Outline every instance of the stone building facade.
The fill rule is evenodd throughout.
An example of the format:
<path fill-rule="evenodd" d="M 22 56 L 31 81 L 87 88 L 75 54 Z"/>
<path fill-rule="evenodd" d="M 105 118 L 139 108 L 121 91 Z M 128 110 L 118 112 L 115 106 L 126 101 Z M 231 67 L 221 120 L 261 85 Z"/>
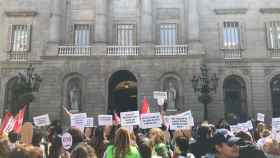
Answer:
<path fill-rule="evenodd" d="M 153 91 L 158 90 L 167 91 L 169 82 L 173 84 L 176 91 L 175 112 L 191 109 L 195 118 L 202 121 L 203 115 L 203 105 L 197 101 L 197 96 L 192 87 L 192 77 L 200 73 L 200 64 L 207 64 L 210 76 L 215 73 L 219 79 L 217 92 L 212 94 L 213 100 L 208 108 L 210 120 L 217 120 L 227 113 L 235 113 L 255 117 L 258 112 L 266 114 L 267 118 L 280 115 L 280 42 L 280 1 L 276 0 L 113 0 L 13 0 L 7 1 L 1 0 L 0 5 L 0 113 L 11 108 L 9 103 L 12 95 L 13 79 L 19 72 L 23 72 L 30 63 L 36 68 L 35 70 L 43 79 L 39 92 L 35 94 L 37 99 L 29 106 L 30 115 L 34 116 L 47 113 L 54 119 L 64 118 L 63 106 L 79 111 L 87 112 L 91 116 L 108 112 L 137 109 L 140 105 L 143 96 L 147 96 L 153 112 L 159 109 L 153 97 Z M 126 95 L 126 99 L 121 98 Z"/>

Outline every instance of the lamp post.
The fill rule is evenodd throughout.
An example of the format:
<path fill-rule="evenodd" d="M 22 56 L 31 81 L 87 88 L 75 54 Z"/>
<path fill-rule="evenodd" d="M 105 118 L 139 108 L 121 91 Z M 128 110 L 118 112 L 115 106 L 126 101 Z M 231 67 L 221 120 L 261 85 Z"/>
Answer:
<path fill-rule="evenodd" d="M 38 92 L 42 81 L 42 79 L 38 74 L 34 73 L 34 67 L 30 64 L 24 73 L 19 72 L 16 78 L 16 80 L 13 92 L 14 98 L 16 100 L 13 100 L 13 106 L 15 107 L 12 112 L 15 114 L 25 105 L 29 105 L 35 98 L 33 92 Z"/>
<path fill-rule="evenodd" d="M 211 103 L 212 99 L 211 95 L 210 94 L 211 92 L 215 92 L 216 94 L 216 90 L 218 86 L 218 79 L 215 73 L 213 74 L 211 78 L 209 78 L 207 65 L 203 64 L 200 66 L 201 74 L 197 76 L 195 74 L 193 77 L 191 81 L 192 81 L 192 86 L 194 90 L 195 93 L 199 93 L 198 100 L 198 101 L 204 105 L 204 120 L 208 120 L 208 104 Z"/>

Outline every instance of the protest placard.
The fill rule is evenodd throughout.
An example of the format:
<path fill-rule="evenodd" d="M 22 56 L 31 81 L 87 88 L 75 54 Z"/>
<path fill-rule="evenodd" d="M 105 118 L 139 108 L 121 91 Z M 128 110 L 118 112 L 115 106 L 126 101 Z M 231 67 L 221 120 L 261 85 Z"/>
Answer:
<path fill-rule="evenodd" d="M 191 128 L 191 125 L 188 124 L 189 122 L 187 117 L 185 116 L 171 116 L 169 119 L 170 126 L 170 130 L 175 130 L 185 128 Z"/>
<path fill-rule="evenodd" d="M 264 121 L 265 115 L 261 113 L 257 113 L 257 121 L 265 122 Z"/>
<path fill-rule="evenodd" d="M 253 130 L 253 125 L 251 120 L 249 120 L 246 122 L 248 130 Z"/>
<path fill-rule="evenodd" d="M 162 122 L 160 113 L 144 113 L 146 114 L 141 114 L 141 115 L 140 118 L 141 116 L 140 122 L 141 120 L 141 127 L 142 129 L 153 128 L 161 127 L 162 126 Z"/>
<path fill-rule="evenodd" d="M 65 150 L 66 149 L 67 150 L 71 148 L 72 146 L 72 135 L 69 133 L 67 132 L 63 134 L 61 138 L 62 144 Z"/>
<path fill-rule="evenodd" d="M 86 117 L 86 122 L 85 127 L 94 127 L 94 118 L 92 117 L 88 117 L 87 119 Z"/>
<path fill-rule="evenodd" d="M 239 125 L 230 125 L 230 129 L 232 133 L 239 133 L 240 131 Z"/>
<path fill-rule="evenodd" d="M 81 130 L 82 131 L 83 131 L 86 124 L 87 114 L 85 113 L 79 113 L 75 114 L 71 114 L 70 118 L 71 126 L 71 127 L 75 127 Z"/>
<path fill-rule="evenodd" d="M 121 126 L 129 126 L 138 125 L 140 124 L 139 111 L 132 111 L 130 112 L 122 112 L 120 113 L 121 121 Z"/>
<path fill-rule="evenodd" d="M 33 117 L 34 124 L 39 127 L 43 126 L 47 126 L 51 124 L 50 123 L 49 115 L 47 114 L 43 115 L 41 115 L 39 116 Z"/>
<path fill-rule="evenodd" d="M 112 115 L 98 115 L 98 125 L 101 126 L 109 126 L 113 124 L 112 117 Z"/>
<path fill-rule="evenodd" d="M 163 98 L 165 100 L 167 100 L 167 92 L 158 91 L 154 91 L 153 94 L 154 99 Z"/>
<path fill-rule="evenodd" d="M 190 126 L 194 126 L 194 120 L 192 114 L 190 110 L 187 111 L 179 114 L 176 116 L 183 116 L 187 117 L 189 127 Z"/>
<path fill-rule="evenodd" d="M 158 100 L 157 101 L 157 104 L 161 106 L 163 105 L 165 100 L 167 100 L 167 92 L 155 91 L 153 93 L 154 99 Z"/>

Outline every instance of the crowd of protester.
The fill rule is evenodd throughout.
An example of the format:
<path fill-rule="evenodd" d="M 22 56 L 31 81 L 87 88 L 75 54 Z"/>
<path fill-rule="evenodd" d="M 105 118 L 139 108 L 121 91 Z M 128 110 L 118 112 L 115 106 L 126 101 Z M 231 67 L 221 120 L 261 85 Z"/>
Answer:
<path fill-rule="evenodd" d="M 54 121 L 48 128 L 40 129 L 34 129 L 31 145 L 20 142 L 20 136 L 12 131 L 7 135 L 0 133 L 0 158 L 267 158 L 280 158 L 280 142 L 271 136 L 271 128 L 262 122 L 254 122 L 254 129 L 246 132 L 242 131 L 234 134 L 230 130 L 230 122 L 224 119 L 215 124 L 211 124 L 206 121 L 198 124 L 191 128 L 181 129 L 173 131 L 169 130 L 165 124 L 161 128 L 141 129 L 137 126 L 130 128 L 120 127 L 120 125 L 106 126 L 101 126 L 90 128 L 85 128 L 83 132 L 76 128 L 71 128 L 63 130 L 59 121 Z M 72 135 L 72 145 L 69 149 L 65 149 L 62 144 L 62 136 L 66 131 Z"/>

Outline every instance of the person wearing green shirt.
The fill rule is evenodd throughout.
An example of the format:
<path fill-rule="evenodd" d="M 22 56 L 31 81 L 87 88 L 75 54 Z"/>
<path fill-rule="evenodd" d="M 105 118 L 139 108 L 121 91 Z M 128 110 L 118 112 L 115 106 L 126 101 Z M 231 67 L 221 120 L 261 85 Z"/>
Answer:
<path fill-rule="evenodd" d="M 131 145 L 130 135 L 128 129 L 126 128 L 119 128 L 116 132 L 116 133 L 113 145 L 108 146 L 105 152 L 103 157 L 106 158 L 141 158 L 140 154 L 139 154 L 138 150 L 135 146 Z"/>

